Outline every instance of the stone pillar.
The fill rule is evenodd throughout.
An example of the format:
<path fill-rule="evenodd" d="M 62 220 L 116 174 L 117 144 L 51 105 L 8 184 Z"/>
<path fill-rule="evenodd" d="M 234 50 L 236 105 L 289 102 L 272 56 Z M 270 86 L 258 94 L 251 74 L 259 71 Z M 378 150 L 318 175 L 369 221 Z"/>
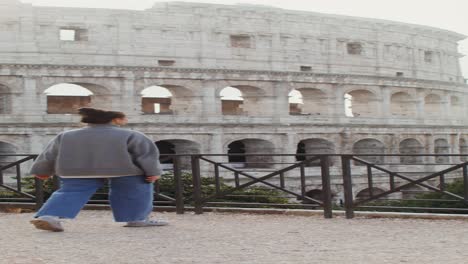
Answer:
<path fill-rule="evenodd" d="M 136 94 L 135 89 L 135 79 L 132 77 L 128 77 L 123 80 L 122 88 L 121 101 L 121 102 L 120 106 L 121 110 L 129 116 L 138 116 L 141 112 L 141 95 Z"/>
<path fill-rule="evenodd" d="M 450 154 L 460 154 L 460 133 L 456 133 L 458 134 L 454 134 L 450 135 L 450 141 L 449 143 L 451 147 Z M 450 156 L 450 161 L 453 163 L 460 163 L 462 159 L 458 156 L 452 156 L 451 158 Z"/>
<path fill-rule="evenodd" d="M 47 99 L 45 95 L 39 93 L 37 89 L 37 82 L 36 78 L 30 77 L 25 77 L 24 81 L 24 85 L 23 94 L 21 95 L 23 104 L 22 105 L 23 108 L 22 113 L 27 116 L 45 115 L 47 111 Z"/>
<path fill-rule="evenodd" d="M 343 95 L 344 89 L 345 88 L 341 85 L 335 85 L 334 84 L 333 89 L 335 93 L 335 101 L 333 105 L 333 110 L 332 115 L 338 118 L 347 116 L 345 114 L 344 93 Z"/>
<path fill-rule="evenodd" d="M 425 153 L 428 154 L 433 154 L 435 153 L 434 138 L 432 134 L 426 134 L 425 137 L 426 144 L 425 145 Z M 435 163 L 435 156 L 427 156 L 424 160 L 428 163 Z"/>
<path fill-rule="evenodd" d="M 289 118 L 289 102 L 288 91 L 290 90 L 288 84 L 284 82 L 277 82 L 273 84 L 273 96 L 272 101 L 273 111 L 269 114 L 273 115 L 273 119 L 277 122 L 281 122 L 282 118 L 283 120 Z M 288 153 L 290 152 L 286 152 L 284 153 Z"/>
<path fill-rule="evenodd" d="M 456 119 L 456 113 L 453 113 L 450 103 L 450 96 L 451 95 L 447 94 L 442 97 L 442 103 L 441 101 L 443 113 L 441 113 L 441 117 L 444 119 Z"/>
<path fill-rule="evenodd" d="M 388 154 L 394 155 L 392 154 L 400 154 L 399 149 L 399 136 L 395 134 L 390 134 L 390 141 L 389 143 Z M 386 158 L 386 162 L 391 163 L 399 163 L 400 161 L 400 157 L 398 156 L 387 156 L 389 157 L 384 157 Z"/>
<path fill-rule="evenodd" d="M 201 95 L 202 95 L 201 99 L 202 105 L 201 109 L 203 118 L 204 119 L 210 122 L 218 122 L 221 120 L 222 116 L 221 99 L 217 91 L 218 85 L 217 87 L 217 82 L 207 81 L 202 83 Z"/>
<path fill-rule="evenodd" d="M 391 90 L 384 86 L 381 86 L 380 89 L 381 89 L 382 101 L 380 111 L 381 112 L 381 116 L 387 119 L 387 120 L 392 117 L 391 108 Z"/>

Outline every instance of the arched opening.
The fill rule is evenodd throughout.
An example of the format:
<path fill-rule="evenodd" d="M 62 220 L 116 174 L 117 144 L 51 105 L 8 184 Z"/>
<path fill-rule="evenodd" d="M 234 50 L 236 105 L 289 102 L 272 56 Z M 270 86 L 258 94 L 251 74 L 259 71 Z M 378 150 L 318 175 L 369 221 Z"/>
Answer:
<path fill-rule="evenodd" d="M 400 142 L 399 146 L 399 150 L 400 154 L 420 155 L 424 153 L 424 146 L 417 140 L 412 138 L 408 138 Z M 421 156 L 400 156 L 400 163 L 403 164 L 419 164 L 423 162 L 423 157 Z"/>
<path fill-rule="evenodd" d="M 160 152 L 160 159 L 162 164 L 167 164 L 163 166 L 167 169 L 171 169 L 173 166 L 173 159 L 166 155 L 173 154 L 199 154 L 201 149 L 199 144 L 193 141 L 181 139 L 170 139 L 168 140 L 162 140 L 155 142 L 155 143 L 158 148 Z M 191 168 L 191 156 L 179 156 L 181 169 L 187 170 Z"/>
<path fill-rule="evenodd" d="M 378 112 L 378 104 L 376 96 L 373 93 L 366 90 L 355 90 L 350 92 L 349 92 L 344 95 L 345 115 L 348 117 L 375 117 Z"/>
<path fill-rule="evenodd" d="M 302 114 L 303 101 L 303 97 L 300 91 L 296 90 L 294 90 L 290 92 L 288 96 L 289 97 L 288 102 L 289 100 L 289 111 L 290 115 L 298 115 Z"/>
<path fill-rule="evenodd" d="M 373 139 L 362 139 L 354 144 L 353 147 L 353 153 L 359 157 L 360 158 L 367 161 L 367 162 L 375 164 L 380 164 L 384 163 L 384 156 L 374 156 L 371 154 L 385 154 L 385 145 L 381 142 L 379 140 Z M 355 161 L 354 164 L 357 165 L 365 165 L 360 162 Z M 370 155 L 362 156 L 358 156 L 361 154 L 368 154 Z"/>
<path fill-rule="evenodd" d="M 299 154 L 303 153 L 304 154 L 335 154 L 335 147 L 333 143 L 324 139 L 313 138 L 315 139 L 306 139 L 299 142 L 296 153 Z M 320 160 L 309 162 L 306 164 L 309 166 L 320 166 Z M 297 161 L 303 161 L 307 158 L 304 156 L 299 156 L 295 156 Z M 332 166 L 334 162 L 333 157 L 330 161 L 330 166 Z M 310 158 L 312 157 L 307 157 Z"/>
<path fill-rule="evenodd" d="M 239 154 L 245 154 L 245 146 L 243 142 L 241 141 L 234 141 L 228 145 L 228 154 L 236 154 L 238 155 L 229 156 L 228 159 L 229 163 L 240 163 L 242 164 L 246 162 L 246 156 Z"/>
<path fill-rule="evenodd" d="M 62 83 L 60 84 L 54 85 L 46 89 L 44 93 L 47 97 L 47 113 L 52 114 L 76 114 L 78 108 L 90 106 L 91 102 L 91 96 L 94 94 L 90 90 L 81 85 L 70 83 Z"/>
<path fill-rule="evenodd" d="M 356 198 L 356 200 L 363 200 L 368 199 L 372 196 L 378 195 L 384 193 L 385 191 L 379 188 L 374 187 L 372 188 L 368 188 L 364 189 L 357 193 Z"/>
<path fill-rule="evenodd" d="M 430 94 L 425 97 L 424 102 L 425 100 L 424 108 L 426 116 L 431 117 L 440 117 L 441 114 L 443 109 L 442 105 L 442 101 L 440 96 L 435 94 Z"/>
<path fill-rule="evenodd" d="M 234 87 L 227 87 L 222 90 L 221 90 L 220 94 L 222 105 L 222 114 L 225 115 L 241 115 L 244 113 L 243 110 L 243 106 L 244 100 L 242 96 L 242 92 L 238 89 Z"/>
<path fill-rule="evenodd" d="M 305 195 L 315 200 L 322 201 L 324 200 L 323 195 L 323 191 L 320 189 L 314 189 L 306 192 Z M 302 203 L 307 204 L 312 204 L 315 203 L 308 200 L 303 200 Z"/>
<path fill-rule="evenodd" d="M 269 141 L 261 139 L 244 139 L 231 142 L 228 146 L 228 154 L 275 154 L 275 149 L 273 144 Z M 242 155 L 238 156 L 230 156 L 228 160 L 231 166 L 241 168 L 241 167 L 250 168 L 270 168 L 273 164 L 274 158 L 270 156 L 256 155 Z"/>
<path fill-rule="evenodd" d="M 452 116 L 457 118 L 461 116 L 464 116 L 463 109 L 463 104 L 461 99 L 457 96 L 451 96 L 450 98 L 451 114 Z"/>
<path fill-rule="evenodd" d="M 461 154 L 468 155 L 468 144 L 466 140 L 462 138 L 460 138 L 459 143 L 459 153 Z M 467 162 L 468 160 L 468 156 L 461 156 L 460 159 L 463 162 Z"/>
<path fill-rule="evenodd" d="M 0 84 L 0 114 L 9 114 L 11 113 L 12 105 L 11 98 L 12 98 L 10 90 L 8 87 Z"/>
<path fill-rule="evenodd" d="M 434 142 L 434 154 L 450 154 L 450 145 L 449 145 L 447 140 L 443 139 L 436 139 Z M 450 157 L 448 156 L 435 156 L 435 162 L 441 164 L 446 164 L 450 162 Z"/>
<path fill-rule="evenodd" d="M 142 99 L 142 112 L 146 114 L 173 114 L 171 107 L 172 101 L 172 93 L 166 88 L 159 86 L 151 86 L 141 91 Z"/>
<path fill-rule="evenodd" d="M 415 100 L 408 93 L 402 92 L 397 92 L 391 96 L 391 114 L 395 116 L 408 117 L 416 117 L 417 111 L 417 104 Z"/>
<path fill-rule="evenodd" d="M 162 140 L 162 141 L 155 142 L 156 145 L 160 153 L 160 158 L 161 164 L 173 164 L 173 163 L 172 159 L 168 156 L 166 155 L 171 154 L 176 154 L 175 149 L 175 145 L 167 141 Z"/>
<path fill-rule="evenodd" d="M 312 88 L 299 88 L 301 89 L 294 90 L 301 94 L 302 97 L 301 114 L 306 115 L 323 115 L 327 114 L 327 109 L 328 107 L 327 102 L 327 98 L 325 93 L 318 89 Z"/>

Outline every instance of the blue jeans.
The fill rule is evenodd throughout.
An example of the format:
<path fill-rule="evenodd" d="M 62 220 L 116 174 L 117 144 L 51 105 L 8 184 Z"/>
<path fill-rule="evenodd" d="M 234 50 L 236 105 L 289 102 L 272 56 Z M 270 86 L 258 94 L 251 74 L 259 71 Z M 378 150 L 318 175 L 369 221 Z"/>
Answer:
<path fill-rule="evenodd" d="M 114 218 L 116 222 L 123 222 L 138 221 L 146 219 L 153 209 L 153 184 L 146 182 L 144 176 L 125 176 L 121 177 L 108 178 L 109 182 L 109 198 Z M 72 219 L 76 217 L 79 212 L 89 200 L 96 190 L 102 187 L 106 180 L 105 178 L 61 178 L 61 188 L 54 192 L 51 196 L 38 212 L 35 217 L 46 215 Z"/>

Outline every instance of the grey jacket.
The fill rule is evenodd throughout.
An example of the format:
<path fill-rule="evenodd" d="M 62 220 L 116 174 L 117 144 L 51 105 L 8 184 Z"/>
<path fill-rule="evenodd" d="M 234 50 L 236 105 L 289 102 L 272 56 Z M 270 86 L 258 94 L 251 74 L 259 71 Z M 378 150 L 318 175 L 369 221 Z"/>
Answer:
<path fill-rule="evenodd" d="M 105 124 L 103 125 L 89 125 L 88 127 L 64 132 L 58 135 L 49 143 L 44 151 L 37 157 L 29 173 L 36 175 L 57 175 L 62 177 L 77 178 L 117 177 L 120 176 L 141 175 L 150 176 L 161 175 L 162 169 L 159 160 L 159 152 L 154 142 L 147 137 L 142 133 L 117 127 L 117 126 Z"/>

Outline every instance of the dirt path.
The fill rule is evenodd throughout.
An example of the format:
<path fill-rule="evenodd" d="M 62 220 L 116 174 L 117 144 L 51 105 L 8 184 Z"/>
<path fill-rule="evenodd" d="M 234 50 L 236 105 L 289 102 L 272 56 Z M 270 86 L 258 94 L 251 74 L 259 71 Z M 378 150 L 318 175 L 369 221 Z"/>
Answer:
<path fill-rule="evenodd" d="M 28 222 L 33 214 L 12 214 L 0 213 L 0 263 L 48 264 L 63 263 L 76 264 L 91 263 L 95 264 L 114 263 L 202 263 L 206 264 L 221 263 L 263 263 L 267 264 L 290 263 L 373 263 L 419 263 L 423 264 L 436 263 L 468 263 L 468 221 L 446 220 L 384 219 L 359 219 L 347 220 L 339 217 L 329 220 L 318 217 L 311 217 L 276 215 L 259 215 L 214 213 L 177 215 L 173 213 L 162 213 L 157 215 L 172 222 L 170 226 L 147 228 L 121 228 L 121 224 L 112 222 L 110 211 L 83 211 L 76 220 L 64 222 L 66 231 L 62 233 L 52 233 L 34 229 Z"/>

